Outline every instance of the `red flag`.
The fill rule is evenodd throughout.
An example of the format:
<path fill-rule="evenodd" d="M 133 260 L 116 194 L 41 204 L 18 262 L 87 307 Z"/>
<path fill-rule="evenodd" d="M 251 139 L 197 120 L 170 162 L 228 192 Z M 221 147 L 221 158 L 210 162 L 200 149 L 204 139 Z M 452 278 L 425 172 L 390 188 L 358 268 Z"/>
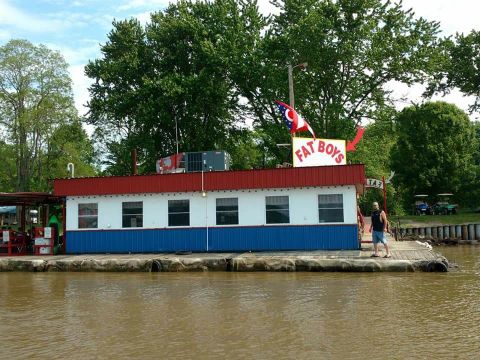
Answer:
<path fill-rule="evenodd" d="M 304 120 L 302 116 L 297 113 L 293 108 L 286 104 L 280 101 L 276 101 L 278 107 L 291 134 L 295 133 L 299 131 L 308 131 L 312 134 L 313 138 L 317 138 L 316 137 L 313 130 L 306 120 Z"/>

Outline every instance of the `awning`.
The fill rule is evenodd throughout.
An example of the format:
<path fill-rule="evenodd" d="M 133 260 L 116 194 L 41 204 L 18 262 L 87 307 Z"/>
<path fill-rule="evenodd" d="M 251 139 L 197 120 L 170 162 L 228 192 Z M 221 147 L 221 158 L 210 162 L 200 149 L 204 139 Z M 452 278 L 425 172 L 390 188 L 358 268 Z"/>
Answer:
<path fill-rule="evenodd" d="M 0 191 L 0 206 L 3 207 L 28 206 L 33 206 L 47 204 L 61 204 L 65 202 L 65 197 L 60 196 L 56 196 L 49 193 L 35 192 L 4 193 Z"/>

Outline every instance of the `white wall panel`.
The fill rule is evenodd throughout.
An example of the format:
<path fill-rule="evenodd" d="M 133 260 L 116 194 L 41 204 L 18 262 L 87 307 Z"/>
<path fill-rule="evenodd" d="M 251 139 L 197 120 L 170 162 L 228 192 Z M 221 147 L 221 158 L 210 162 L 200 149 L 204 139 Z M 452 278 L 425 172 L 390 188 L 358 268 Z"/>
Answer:
<path fill-rule="evenodd" d="M 67 230 L 78 230 L 78 203 L 98 203 L 99 218 L 98 223 L 98 229 L 122 229 L 122 202 L 133 201 L 143 201 L 143 228 L 168 228 L 168 200 L 190 200 L 190 227 L 216 226 L 216 198 L 229 198 L 234 197 L 238 198 L 239 212 L 239 226 L 257 226 L 265 224 L 265 196 L 289 196 L 290 212 L 290 224 L 299 225 L 305 225 L 318 224 L 318 194 L 343 194 L 344 204 L 344 224 L 356 224 L 356 195 L 354 186 L 340 186 L 336 187 L 252 190 L 232 191 L 216 191 L 208 192 L 204 198 L 200 192 L 190 193 L 145 194 L 122 196 L 123 195 L 105 196 L 67 197 Z"/>

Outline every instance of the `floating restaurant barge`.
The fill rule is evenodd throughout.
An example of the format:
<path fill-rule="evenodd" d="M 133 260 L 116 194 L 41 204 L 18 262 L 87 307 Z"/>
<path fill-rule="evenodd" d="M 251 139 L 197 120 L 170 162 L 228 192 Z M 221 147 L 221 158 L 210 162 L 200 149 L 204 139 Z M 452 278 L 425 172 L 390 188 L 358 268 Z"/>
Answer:
<path fill-rule="evenodd" d="M 108 253 L 213 252 L 277 251 L 294 250 L 350 250 L 359 249 L 357 218 L 357 194 L 364 191 L 365 174 L 363 165 L 341 165 L 333 166 L 187 173 L 60 179 L 54 180 L 54 195 L 66 198 L 66 254 Z"/>

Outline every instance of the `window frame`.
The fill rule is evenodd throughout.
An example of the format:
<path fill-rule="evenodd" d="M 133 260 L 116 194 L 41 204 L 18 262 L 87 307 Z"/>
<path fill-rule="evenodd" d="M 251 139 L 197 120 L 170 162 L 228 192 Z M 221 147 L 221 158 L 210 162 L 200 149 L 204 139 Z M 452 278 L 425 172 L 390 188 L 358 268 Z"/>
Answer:
<path fill-rule="evenodd" d="M 317 199 L 317 207 L 318 221 L 320 224 L 327 223 L 345 223 L 344 207 L 345 209 L 344 198 L 344 193 L 336 193 L 334 194 L 318 194 Z M 319 198 L 323 196 L 340 196 L 341 200 L 341 207 L 326 206 L 324 204 L 333 205 L 339 205 L 339 202 L 336 203 L 321 203 Z M 322 210 L 328 213 L 329 209 L 336 217 L 335 212 L 341 211 L 341 221 L 337 218 L 334 220 L 327 219 L 322 221 L 320 213 Z M 320 206 L 323 204 L 323 207 Z"/>
<path fill-rule="evenodd" d="M 265 196 L 265 224 L 269 225 L 282 224 L 290 224 L 290 206 L 289 195 L 269 195 Z M 287 200 L 286 204 L 287 206 L 286 208 L 274 209 L 268 209 L 268 206 L 275 206 L 275 204 L 268 204 L 268 199 L 271 198 L 269 199 L 278 198 L 286 198 Z M 286 211 L 287 211 L 287 221 L 269 221 L 269 214 L 274 214 L 276 211 L 278 215 L 279 214 Z"/>
<path fill-rule="evenodd" d="M 143 226 L 143 201 L 123 201 L 122 204 L 122 228 L 142 228 Z M 125 214 L 125 210 L 124 205 L 126 205 L 127 204 L 141 204 L 141 213 L 129 214 Z M 131 223 L 131 220 L 134 216 L 137 220 L 137 226 L 125 225 L 125 217 L 129 217 Z M 138 217 L 140 217 L 140 225 L 138 225 Z"/>
<path fill-rule="evenodd" d="M 229 197 L 227 198 L 216 198 L 216 225 L 219 226 L 239 225 L 239 212 L 238 197 Z M 219 200 L 235 200 L 236 204 L 234 205 L 230 205 L 231 206 L 236 206 L 236 210 L 219 210 Z M 221 223 L 219 222 L 219 218 L 223 213 L 223 215 L 236 214 L 236 222 L 226 223 Z M 228 205 L 224 205 L 224 206 L 228 206 Z"/>
<path fill-rule="evenodd" d="M 98 229 L 98 202 L 96 203 L 78 203 L 77 210 L 77 228 L 80 229 Z M 95 208 L 95 214 L 81 214 L 81 208 L 80 210 L 81 205 L 86 207 L 90 206 L 94 206 Z M 80 220 L 95 220 L 95 226 L 81 226 L 82 222 L 84 222 Z M 85 224 L 88 225 L 88 222 Z"/>
<path fill-rule="evenodd" d="M 167 201 L 168 219 L 168 227 L 189 227 L 191 222 L 190 219 L 190 199 L 171 199 Z M 175 203 L 173 202 L 186 202 L 188 207 L 188 211 L 179 211 L 171 212 L 171 203 Z M 184 214 L 188 214 L 188 220 L 187 224 L 173 224 L 172 220 L 172 216 L 174 219 L 176 216 L 176 214 L 178 218 L 182 217 L 179 215 L 186 215 Z"/>

